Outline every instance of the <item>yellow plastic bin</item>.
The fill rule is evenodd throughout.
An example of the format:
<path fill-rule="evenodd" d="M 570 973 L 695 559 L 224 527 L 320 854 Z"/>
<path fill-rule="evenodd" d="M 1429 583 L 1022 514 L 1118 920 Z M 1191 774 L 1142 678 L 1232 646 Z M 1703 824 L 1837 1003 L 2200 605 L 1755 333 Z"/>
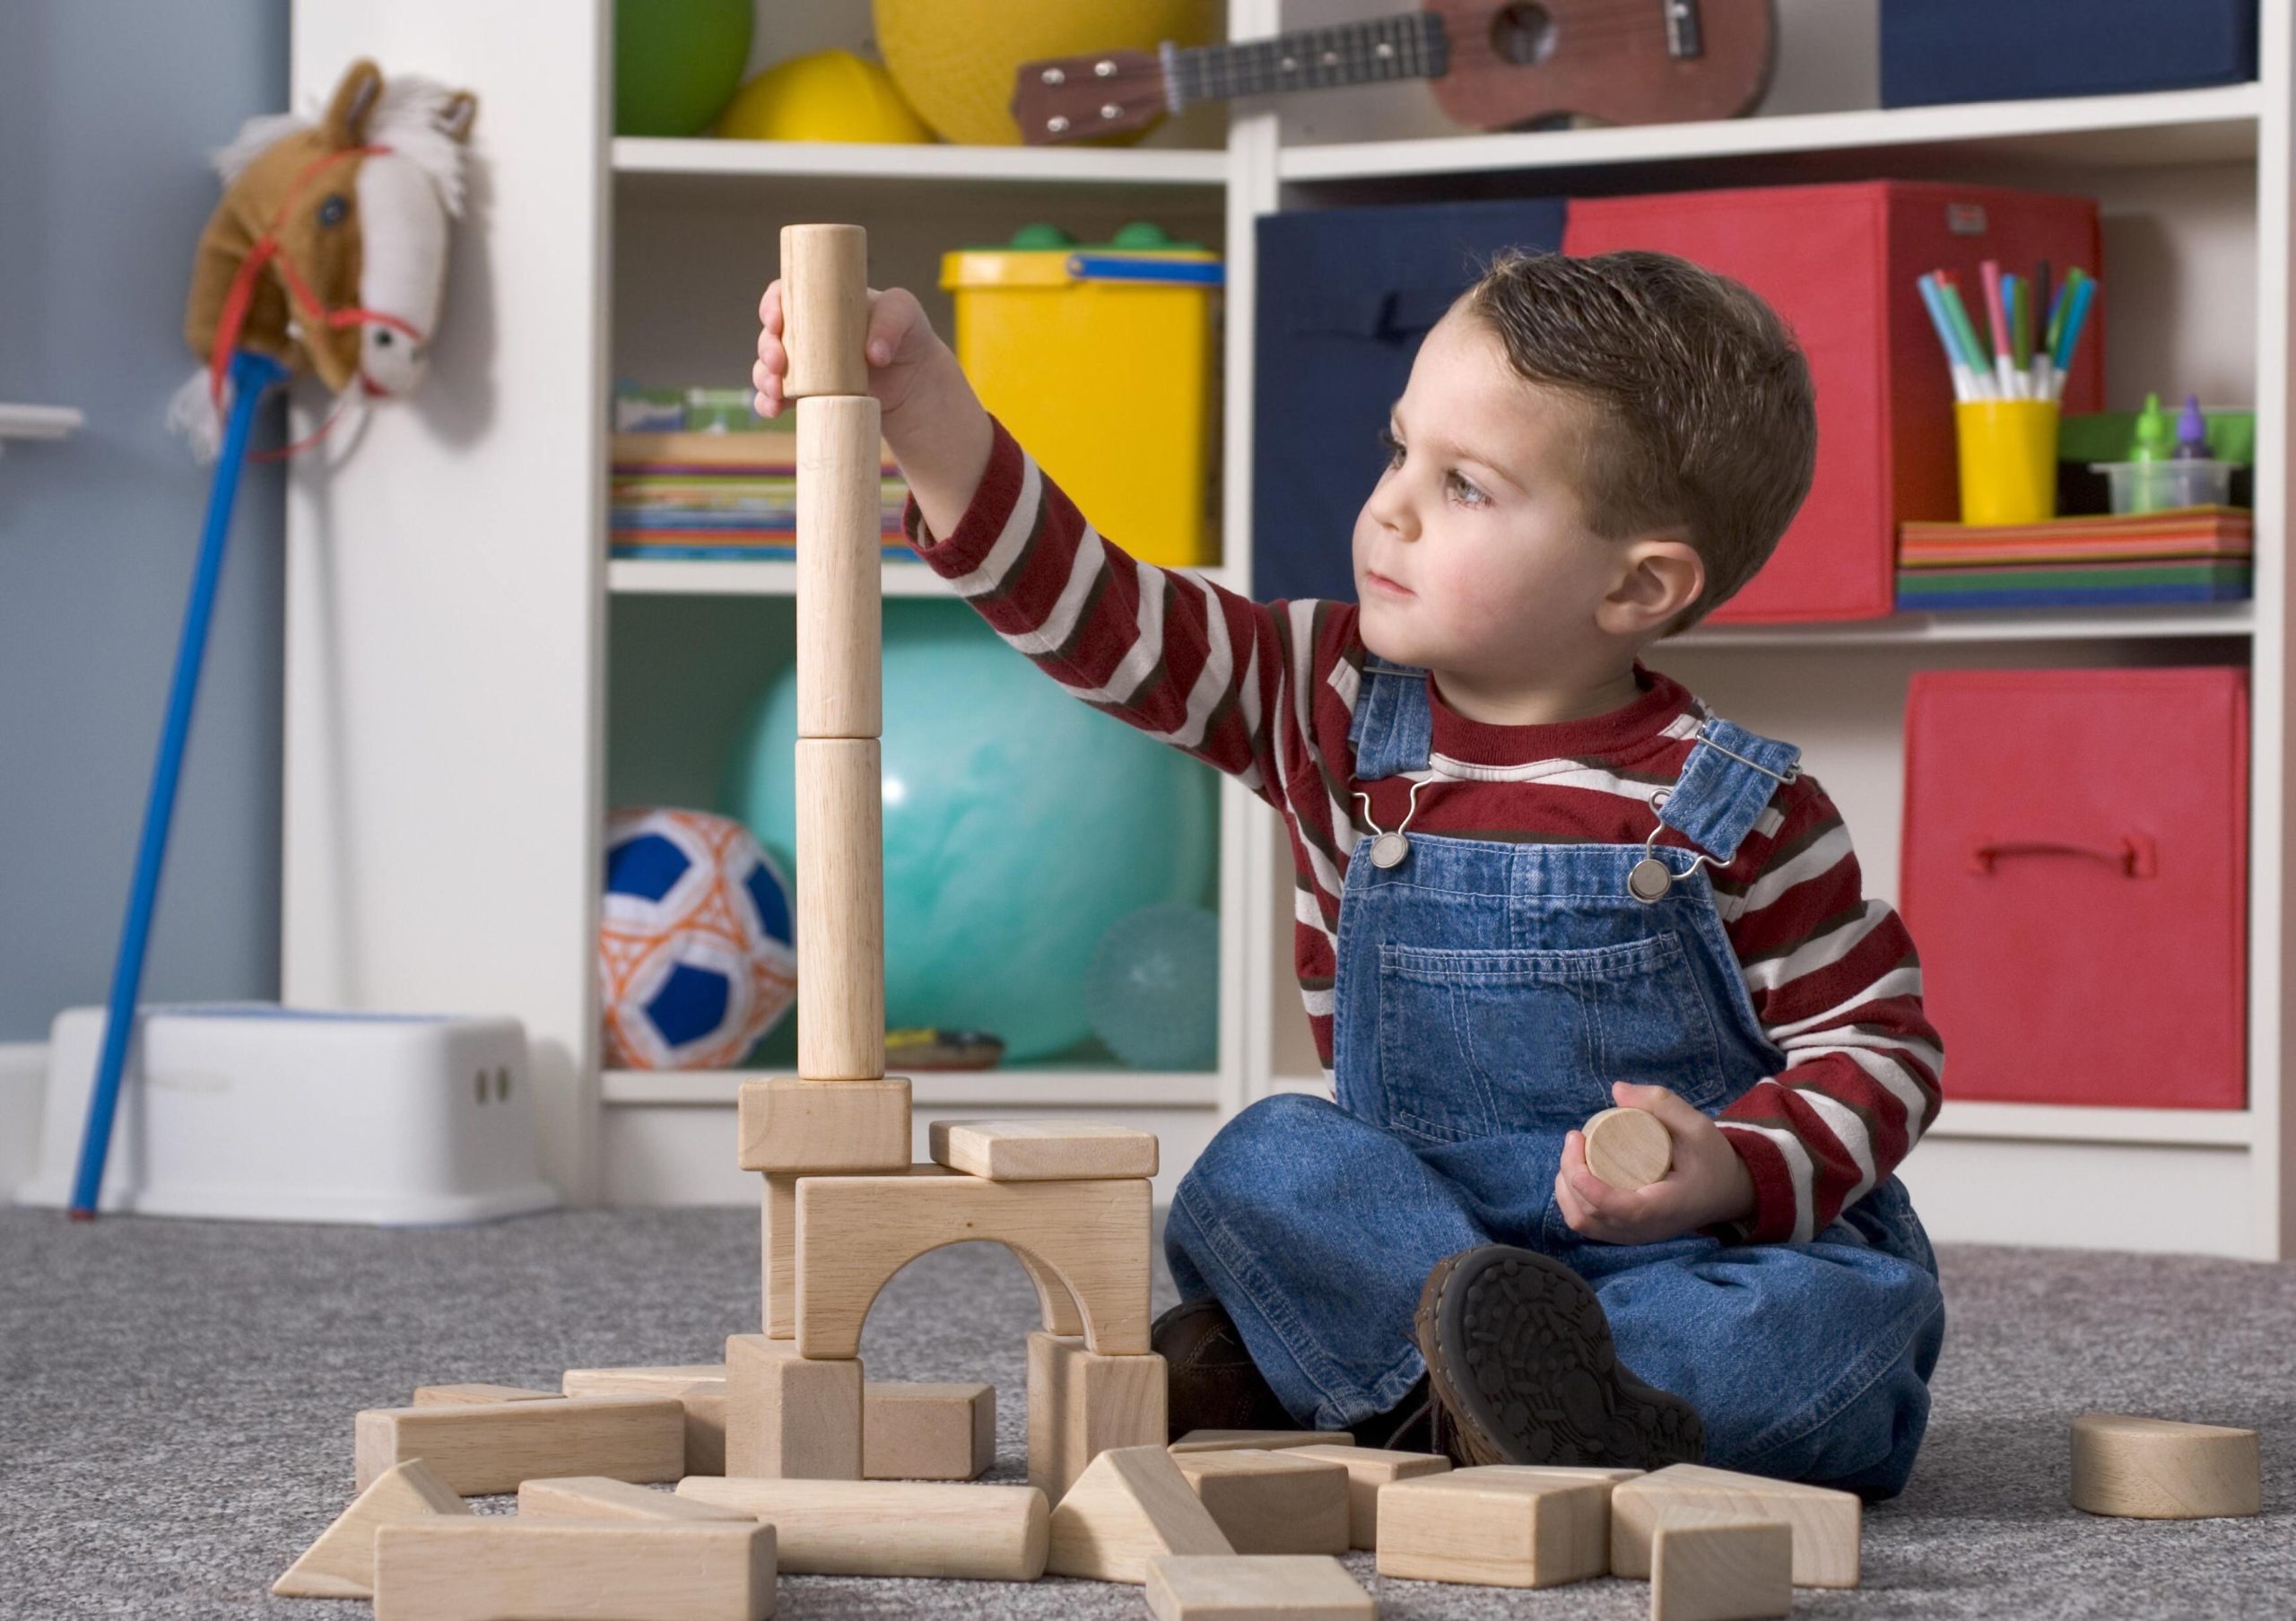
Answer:
<path fill-rule="evenodd" d="M 1214 420 L 1213 300 L 1222 281 L 1220 258 L 1198 244 L 1174 242 L 1152 224 L 1125 226 L 1109 244 L 1081 245 L 1053 227 L 1028 226 L 1007 247 L 964 249 L 944 256 L 941 285 L 954 294 L 957 356 L 981 398 L 1100 530 L 1135 558 L 1159 565 L 1189 567 L 1219 562 L 1212 463 Z"/>

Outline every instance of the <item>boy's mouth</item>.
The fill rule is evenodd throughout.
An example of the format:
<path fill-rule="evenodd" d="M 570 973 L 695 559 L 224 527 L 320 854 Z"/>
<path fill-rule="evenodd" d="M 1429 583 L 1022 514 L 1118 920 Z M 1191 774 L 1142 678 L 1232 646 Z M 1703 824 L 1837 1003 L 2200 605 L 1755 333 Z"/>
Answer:
<path fill-rule="evenodd" d="M 1389 593 L 1399 596 L 1407 596 L 1413 594 L 1410 590 L 1375 571 L 1367 570 L 1366 574 L 1368 581 Z"/>

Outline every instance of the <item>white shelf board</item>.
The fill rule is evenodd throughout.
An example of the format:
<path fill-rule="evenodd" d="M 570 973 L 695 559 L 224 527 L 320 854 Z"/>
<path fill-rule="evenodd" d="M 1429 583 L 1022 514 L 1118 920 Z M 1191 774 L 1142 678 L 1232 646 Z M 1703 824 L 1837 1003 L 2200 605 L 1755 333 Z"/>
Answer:
<path fill-rule="evenodd" d="M 2247 1110 L 2125 1108 L 1949 1100 L 1925 1136 L 1941 1137 L 2177 1146 L 2251 1146 L 2254 1136 L 2254 1116 Z"/>
<path fill-rule="evenodd" d="M 1219 1107 L 1221 1076 L 1215 1072 L 1161 1073 L 1115 1068 L 1100 1070 L 1040 1068 L 1019 1065 L 974 1071 L 911 1071 L 912 1104 L 935 1108 L 1079 1106 L 1110 1109 L 1135 1107 Z M 735 1105 L 741 1082 L 773 1072 L 761 1070 L 656 1071 L 608 1069 L 603 1075 L 602 1101 L 608 1105 Z"/>
<path fill-rule="evenodd" d="M 54 440 L 63 439 L 83 424 L 85 415 L 78 408 L 0 403 L 0 440 Z"/>
<path fill-rule="evenodd" d="M 622 136 L 612 142 L 612 165 L 616 175 L 700 178 L 790 178 L 874 179 L 908 183 L 922 179 L 1001 184 L 1065 184 L 1100 187 L 1130 185 L 1219 187 L 1226 184 L 1229 160 L 1225 150 L 1045 147 L 685 139 Z"/>
<path fill-rule="evenodd" d="M 1736 157 L 1914 147 L 1955 147 L 1976 154 L 2127 167 L 2252 159 L 2263 100 L 2260 85 L 2253 83 L 2195 90 L 1914 108 L 1784 115 L 1696 122 L 1291 146 L 1277 155 L 1280 180 L 1307 182 L 1606 165 L 1703 161 Z"/>
<path fill-rule="evenodd" d="M 796 564 L 789 560 L 617 559 L 608 563 L 608 589 L 616 594 L 794 597 L 796 590 Z M 883 567 L 883 593 L 889 597 L 944 597 L 954 594 L 950 582 L 922 562 L 894 562 Z M 1196 568 L 1186 571 L 1219 585 L 1235 588 L 1223 569 Z"/>
<path fill-rule="evenodd" d="M 1705 624 L 1658 646 L 1689 649 L 1773 649 L 2074 640 L 2086 641 L 2253 635 L 2255 625 L 2252 603 L 2244 601 L 2164 607 L 2102 606 L 2052 609 L 1975 609 L 1939 613 L 1907 613 L 1879 619 L 1805 624 Z"/>

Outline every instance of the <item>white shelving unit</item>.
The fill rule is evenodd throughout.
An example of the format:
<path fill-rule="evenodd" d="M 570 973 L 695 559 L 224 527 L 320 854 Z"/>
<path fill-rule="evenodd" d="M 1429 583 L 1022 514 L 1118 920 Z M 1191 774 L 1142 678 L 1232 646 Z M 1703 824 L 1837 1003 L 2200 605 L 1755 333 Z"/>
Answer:
<path fill-rule="evenodd" d="M 1226 256 L 1222 563 L 1207 577 L 1248 589 L 1255 220 L 1280 208 L 1459 195 L 1579 195 L 1871 177 L 1955 179 L 2085 192 L 2100 198 L 2114 307 L 2107 362 L 2116 406 L 2155 386 L 2257 406 L 2257 600 L 2217 608 L 1910 615 L 1852 625 L 1703 628 L 1651 656 L 1745 724 L 1796 740 L 1851 822 L 1872 893 L 1895 895 L 1904 681 L 1926 667 L 2246 661 L 2253 676 L 2248 1108 L 2235 1112 L 1951 1103 L 1903 1172 L 1937 1237 L 2296 1255 L 2296 1126 L 2290 1111 L 2288 895 L 2288 389 L 2292 31 L 2284 7 L 2266 6 L 2259 82 L 2214 90 L 1876 111 L 1868 0 L 1783 0 L 1780 68 L 1761 117 L 1709 124 L 1483 135 L 1445 126 L 1422 86 L 1395 85 L 1234 108 L 1223 144 L 1100 151 L 756 144 L 610 136 L 611 0 L 561 7 L 551 27 L 442 0 L 297 0 L 294 82 L 300 106 L 361 53 L 477 90 L 481 162 L 427 398 L 378 414 L 359 454 L 335 471 L 291 475 L 284 982 L 292 1000 L 509 1009 L 534 1033 L 552 1172 L 576 1197 L 660 1200 L 753 1198 L 725 1148 L 734 1076 L 599 1071 L 592 947 L 602 813 L 631 754 L 622 697 L 675 625 L 702 643 L 786 606 L 795 571 L 783 564 L 605 562 L 601 402 L 618 371 L 657 380 L 739 380 L 779 223 L 848 218 L 870 227 L 875 278 L 914 287 L 941 321 L 938 252 L 1046 218 L 1084 231 L 1146 214 L 1220 244 Z M 1220 794 L 1221 1024 L 1216 1071 L 1171 1076 L 1033 1066 L 917 1077 L 929 1109 L 1118 1108 L 1165 1136 L 1165 1190 L 1222 1119 L 1261 1094 L 1321 1084 L 1292 976 L 1290 862 L 1274 817 L 1228 781 Z M 1232 38 L 1381 13 L 1388 0 L 1230 0 Z M 793 22 L 792 51 L 858 39 L 867 7 L 848 0 Z M 889 596 L 946 593 L 921 565 L 887 565 Z"/>

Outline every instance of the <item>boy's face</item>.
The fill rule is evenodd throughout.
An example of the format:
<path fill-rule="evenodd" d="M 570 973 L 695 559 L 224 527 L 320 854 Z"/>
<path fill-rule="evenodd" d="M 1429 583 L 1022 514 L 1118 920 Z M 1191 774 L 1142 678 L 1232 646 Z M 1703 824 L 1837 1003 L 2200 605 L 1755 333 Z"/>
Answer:
<path fill-rule="evenodd" d="M 1390 421 L 1390 460 L 1353 527 L 1353 562 L 1364 645 L 1392 661 L 1454 673 L 1493 689 L 1534 686 L 1580 666 L 1610 640 L 1596 623 L 1596 609 L 1625 571 L 1625 543 L 1596 537 L 1587 527 L 1574 475 L 1582 407 L 1560 392 L 1529 384 L 1511 370 L 1498 337 L 1478 318 L 1454 309 L 1425 338 Z"/>

